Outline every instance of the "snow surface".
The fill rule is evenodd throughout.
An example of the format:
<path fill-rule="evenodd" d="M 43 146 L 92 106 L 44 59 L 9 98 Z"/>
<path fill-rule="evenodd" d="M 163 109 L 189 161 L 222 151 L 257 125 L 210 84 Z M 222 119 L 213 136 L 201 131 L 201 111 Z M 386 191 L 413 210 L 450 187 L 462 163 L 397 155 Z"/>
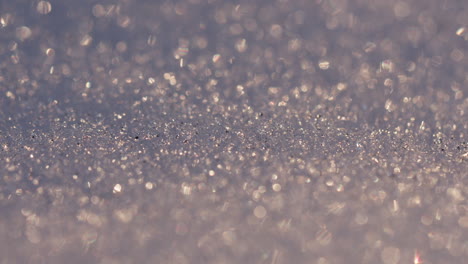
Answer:
<path fill-rule="evenodd" d="M 468 5 L 467 1 L 322 0 L 235 1 L 206 0 L 166 1 L 1 1 L 0 16 L 0 263 L 323 263 L 462 263 L 468 258 L 468 87 L 468 53 Z"/>

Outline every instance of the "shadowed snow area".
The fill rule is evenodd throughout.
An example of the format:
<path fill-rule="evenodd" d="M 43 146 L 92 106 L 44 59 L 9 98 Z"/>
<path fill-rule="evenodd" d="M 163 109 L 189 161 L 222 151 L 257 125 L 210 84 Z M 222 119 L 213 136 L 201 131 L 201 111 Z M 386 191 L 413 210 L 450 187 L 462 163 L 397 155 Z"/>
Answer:
<path fill-rule="evenodd" d="M 407 1 L 381 0 L 264 0 L 234 1 L 208 0 L 152 1 L 122 0 L 110 1 L 17 1 L 0 1 L 0 264 L 13 263 L 218 263 L 416 264 L 463 263 L 468 257 L 468 53 L 468 1 L 419 0 Z"/>

